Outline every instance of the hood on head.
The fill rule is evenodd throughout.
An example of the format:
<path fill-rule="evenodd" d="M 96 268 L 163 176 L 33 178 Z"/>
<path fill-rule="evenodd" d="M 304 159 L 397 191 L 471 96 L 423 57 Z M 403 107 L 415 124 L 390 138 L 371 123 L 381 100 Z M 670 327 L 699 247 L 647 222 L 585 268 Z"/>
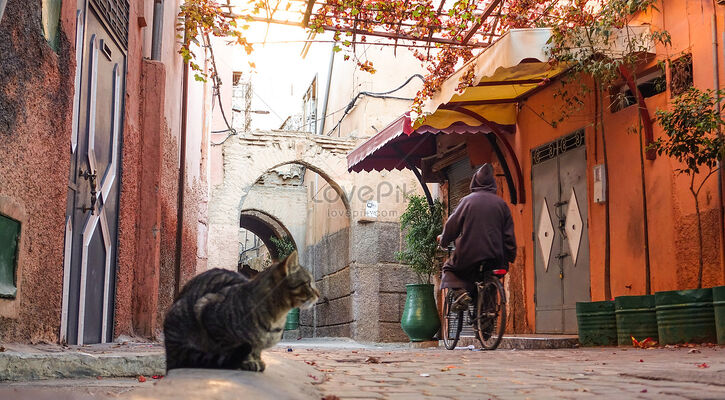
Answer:
<path fill-rule="evenodd" d="M 470 188 L 472 192 L 479 191 L 483 190 L 496 193 L 497 187 L 495 180 L 493 166 L 489 163 L 485 163 L 479 168 L 473 176 L 471 181 Z"/>

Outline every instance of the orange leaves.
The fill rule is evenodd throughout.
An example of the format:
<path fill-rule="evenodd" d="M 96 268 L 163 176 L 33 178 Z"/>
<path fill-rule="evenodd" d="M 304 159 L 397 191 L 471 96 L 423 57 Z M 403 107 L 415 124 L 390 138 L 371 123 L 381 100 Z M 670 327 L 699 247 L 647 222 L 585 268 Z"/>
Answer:
<path fill-rule="evenodd" d="M 658 343 L 654 340 L 652 338 L 648 337 L 640 342 L 636 340 L 632 335 L 631 337 L 633 347 L 638 348 L 649 348 L 656 347 Z"/>

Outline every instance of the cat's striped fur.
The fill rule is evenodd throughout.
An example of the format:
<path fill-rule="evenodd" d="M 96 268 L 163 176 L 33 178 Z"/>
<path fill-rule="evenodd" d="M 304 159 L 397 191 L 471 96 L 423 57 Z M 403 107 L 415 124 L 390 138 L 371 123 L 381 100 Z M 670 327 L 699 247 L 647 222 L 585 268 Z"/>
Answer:
<path fill-rule="evenodd" d="M 187 283 L 166 315 L 164 326 L 167 370 L 178 368 L 212 368 L 263 371 L 265 366 L 260 357 L 261 351 L 274 345 L 281 339 L 287 313 L 290 309 L 306 304 L 314 304 L 319 295 L 312 282 L 312 275 L 298 264 L 297 253 L 293 253 L 283 261 L 273 265 L 250 280 L 237 272 L 220 269 L 212 269 L 197 276 Z"/>

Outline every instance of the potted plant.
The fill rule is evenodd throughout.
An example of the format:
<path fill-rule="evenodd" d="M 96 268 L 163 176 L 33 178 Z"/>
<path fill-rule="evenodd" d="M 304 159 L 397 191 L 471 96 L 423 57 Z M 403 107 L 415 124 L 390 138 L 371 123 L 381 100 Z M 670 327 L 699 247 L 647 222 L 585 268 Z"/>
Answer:
<path fill-rule="evenodd" d="M 434 286 L 431 282 L 431 278 L 436 268 L 436 254 L 437 246 L 436 237 L 442 232 L 442 204 L 437 200 L 429 204 L 424 196 L 410 195 L 406 211 L 400 216 L 401 229 L 404 234 L 404 249 L 396 254 L 397 259 L 411 267 L 418 277 L 418 283 L 406 285 L 406 302 L 401 321 L 402 328 L 412 342 L 431 340 L 441 326 L 435 301 Z"/>
<path fill-rule="evenodd" d="M 694 201 L 697 225 L 698 262 L 697 289 L 656 293 L 656 312 L 660 339 L 663 344 L 669 344 L 687 342 L 714 342 L 716 338 L 716 330 L 713 306 L 713 292 L 711 288 L 702 288 L 704 263 L 703 258 L 703 236 L 699 195 L 707 180 L 717 172 L 723 153 L 723 137 L 718 133 L 725 123 L 718 108 L 716 98 L 725 95 L 725 91 L 701 90 L 693 87 L 675 99 L 672 104 L 670 110 L 657 110 L 657 120 L 663 129 L 665 135 L 654 142 L 652 146 L 659 154 L 665 154 L 682 164 L 675 172 L 689 176 L 689 189 Z"/>
<path fill-rule="evenodd" d="M 272 235 L 271 240 L 276 250 L 278 260 L 283 260 L 295 250 L 295 245 L 293 241 L 288 235 L 281 238 L 277 238 Z M 292 308 L 287 315 L 286 321 L 284 329 L 285 331 L 298 329 L 300 312 L 299 308 Z"/>

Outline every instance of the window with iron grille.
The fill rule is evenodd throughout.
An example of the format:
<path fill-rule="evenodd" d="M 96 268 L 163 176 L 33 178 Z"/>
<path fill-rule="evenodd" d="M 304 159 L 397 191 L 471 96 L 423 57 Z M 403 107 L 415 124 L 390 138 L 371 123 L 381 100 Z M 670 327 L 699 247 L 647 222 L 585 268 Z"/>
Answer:
<path fill-rule="evenodd" d="M 20 235 L 20 222 L 0 214 L 0 297 L 5 297 L 14 298 L 17 292 L 16 283 L 16 273 L 17 263 L 18 243 Z"/>
<path fill-rule="evenodd" d="M 303 120 L 304 126 L 303 131 L 315 134 L 317 130 L 317 86 L 316 77 L 315 77 L 303 98 Z"/>
<path fill-rule="evenodd" d="M 674 97 L 683 93 L 688 89 L 693 86 L 693 68 L 692 55 L 688 54 L 669 62 L 670 70 L 670 88 L 671 96 Z"/>
<path fill-rule="evenodd" d="M 251 81 L 243 76 L 242 72 L 233 72 L 232 83 L 232 127 L 239 133 L 248 132 L 251 128 L 251 117 L 252 87 Z"/>
<path fill-rule="evenodd" d="M 661 67 L 656 69 L 642 74 L 642 77 L 637 79 L 637 90 L 641 93 L 643 98 L 648 98 L 666 91 L 666 80 L 664 71 Z M 623 84 L 615 87 L 611 92 L 611 111 L 616 112 L 624 109 L 637 103 L 635 95 L 627 84 Z"/>
<path fill-rule="evenodd" d="M 92 0 L 92 4 L 94 5 L 105 20 L 106 23 L 110 29 L 117 37 L 124 49 L 128 49 L 128 33 L 129 11 L 129 4 L 127 0 Z"/>

